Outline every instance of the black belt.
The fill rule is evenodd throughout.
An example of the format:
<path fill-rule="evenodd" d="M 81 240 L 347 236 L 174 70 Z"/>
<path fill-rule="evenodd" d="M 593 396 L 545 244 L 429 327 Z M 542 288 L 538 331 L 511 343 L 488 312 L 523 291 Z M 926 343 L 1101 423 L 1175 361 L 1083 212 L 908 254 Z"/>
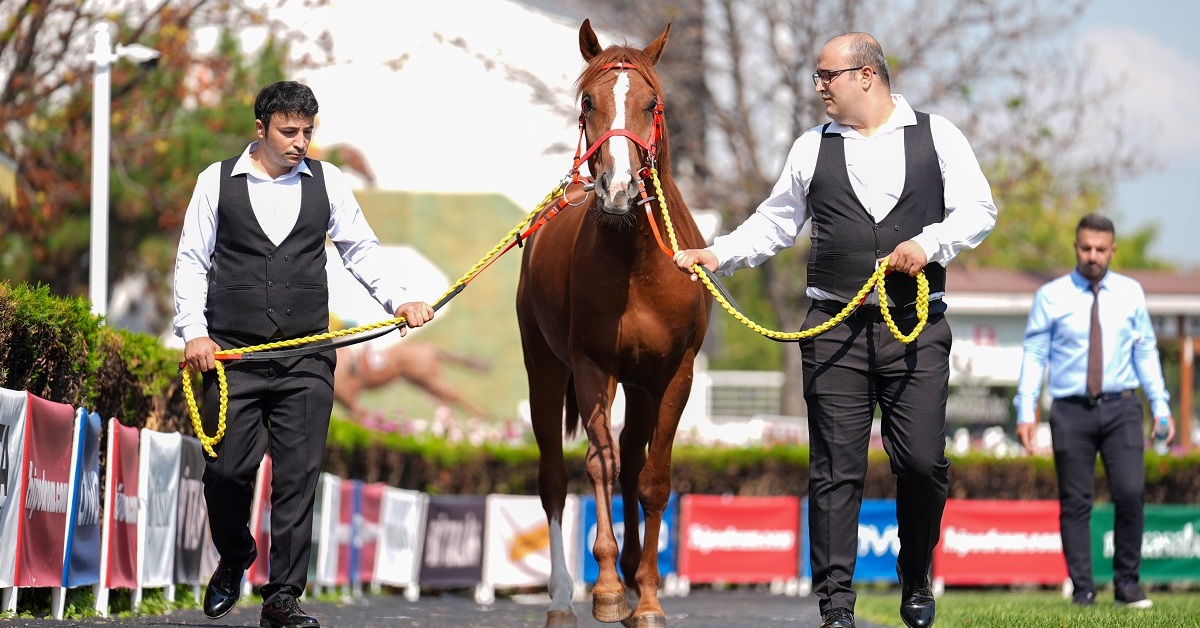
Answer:
<path fill-rule="evenodd" d="M 877 323 L 884 321 L 882 310 L 878 305 L 863 305 L 857 307 L 848 317 Z M 906 306 L 889 306 L 888 310 L 894 321 L 901 321 L 915 319 L 919 316 L 915 304 Z M 838 314 L 845 308 L 847 304 L 834 300 L 819 299 L 813 301 L 813 308 L 831 314 Z M 944 313 L 947 308 L 946 304 L 940 299 L 930 301 L 928 313 L 930 317 Z"/>
<path fill-rule="evenodd" d="M 1061 401 L 1080 404 L 1093 407 L 1119 400 L 1133 398 L 1135 393 L 1135 389 L 1127 389 L 1117 392 L 1101 393 L 1101 395 L 1094 397 L 1087 395 L 1076 395 L 1057 398 L 1056 401 Z"/>

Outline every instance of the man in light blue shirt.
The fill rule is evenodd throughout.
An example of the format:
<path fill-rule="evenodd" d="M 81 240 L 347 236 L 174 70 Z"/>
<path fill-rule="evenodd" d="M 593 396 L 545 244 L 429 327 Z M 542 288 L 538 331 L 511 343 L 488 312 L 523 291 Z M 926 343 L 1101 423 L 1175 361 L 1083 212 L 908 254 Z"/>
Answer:
<path fill-rule="evenodd" d="M 1017 434 L 1023 446 L 1032 452 L 1037 419 L 1035 411 L 1044 375 L 1049 366 L 1049 391 L 1053 401 L 1049 415 L 1060 500 L 1060 529 L 1065 558 L 1074 589 L 1074 604 L 1094 604 L 1090 527 L 1096 455 L 1102 457 L 1115 510 L 1114 531 L 1114 602 L 1119 606 L 1148 609 L 1152 604 L 1138 585 L 1144 517 L 1144 443 L 1143 408 L 1134 390 L 1141 385 L 1156 421 L 1165 420 L 1169 429 L 1168 441 L 1174 437 L 1174 425 L 1163 380 L 1155 336 L 1147 310 L 1144 291 L 1136 280 L 1108 270 L 1115 249 L 1113 222 L 1102 216 L 1090 213 L 1076 226 L 1076 270 L 1039 288 L 1028 319 L 1024 342 L 1024 353 L 1015 404 L 1018 413 Z"/>

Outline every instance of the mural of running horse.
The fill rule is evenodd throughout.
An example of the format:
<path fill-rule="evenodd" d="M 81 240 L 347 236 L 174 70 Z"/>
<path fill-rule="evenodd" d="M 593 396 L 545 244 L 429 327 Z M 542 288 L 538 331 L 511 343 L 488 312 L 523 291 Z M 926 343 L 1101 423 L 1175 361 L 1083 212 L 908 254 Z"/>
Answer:
<path fill-rule="evenodd" d="M 565 559 L 562 523 L 568 476 L 563 457 L 564 413 L 566 435 L 574 435 L 582 419 L 588 442 L 585 467 L 595 491 L 598 525 L 593 551 L 601 571 L 592 592 L 592 614 L 597 620 L 641 627 L 665 626 L 666 620 L 656 592 L 660 583 L 657 554 L 662 517 L 671 491 L 670 464 L 674 436 L 693 382 L 693 364 L 706 330 L 711 300 L 703 285 L 680 272 L 653 232 L 668 233 L 661 209 L 665 201 L 679 248 L 704 247 L 704 241 L 671 177 L 662 88 L 654 67 L 662 55 L 671 25 L 644 49 L 621 46 L 601 47 L 589 21 L 583 21 L 578 37 L 585 67 L 576 84 L 581 111 L 580 128 L 589 150 L 583 155 L 596 184 L 585 198 L 579 183 L 569 205 L 528 240 L 525 246 L 517 295 L 517 312 L 528 378 L 532 425 L 540 451 L 539 490 L 550 528 L 552 568 L 547 626 L 577 626 L 572 600 L 572 582 Z M 626 522 L 637 522 L 639 502 L 645 515 L 644 539 L 627 532 L 620 555 L 610 517 L 614 480 L 620 484 Z M 618 383 L 625 392 L 626 416 L 618 444 L 612 435 L 610 411 Z M 658 169 L 663 199 L 657 199 L 651 169 Z"/>

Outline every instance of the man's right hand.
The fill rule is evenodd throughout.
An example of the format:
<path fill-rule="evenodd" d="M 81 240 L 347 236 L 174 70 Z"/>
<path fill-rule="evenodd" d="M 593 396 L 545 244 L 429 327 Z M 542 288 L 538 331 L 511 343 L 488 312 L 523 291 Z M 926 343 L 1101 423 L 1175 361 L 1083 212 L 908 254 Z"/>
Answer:
<path fill-rule="evenodd" d="M 220 351 L 220 347 L 208 337 L 197 337 L 187 343 L 184 352 L 184 363 L 195 372 L 206 372 L 215 368 L 215 362 L 214 353 Z"/>
<path fill-rule="evenodd" d="M 1034 453 L 1034 445 L 1036 436 L 1037 426 L 1037 422 L 1028 422 L 1026 423 L 1018 423 L 1016 427 L 1016 434 L 1021 444 L 1027 452 Z"/>
<path fill-rule="evenodd" d="M 707 249 L 688 249 L 678 251 L 673 255 L 673 260 L 679 268 L 683 271 L 691 274 L 691 279 L 695 281 L 699 278 L 692 269 L 693 265 L 698 263 L 711 271 L 716 271 L 718 267 L 718 259 L 712 252 Z"/>

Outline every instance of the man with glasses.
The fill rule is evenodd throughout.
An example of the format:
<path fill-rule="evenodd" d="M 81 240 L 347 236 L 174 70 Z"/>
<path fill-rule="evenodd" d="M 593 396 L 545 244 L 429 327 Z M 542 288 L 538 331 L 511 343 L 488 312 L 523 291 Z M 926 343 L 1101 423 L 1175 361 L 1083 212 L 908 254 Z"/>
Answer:
<path fill-rule="evenodd" d="M 945 267 L 959 252 L 978 246 L 994 226 L 997 211 L 988 184 L 964 135 L 943 117 L 914 111 L 901 95 L 891 93 L 888 66 L 879 42 L 866 33 L 848 33 L 829 40 L 821 51 L 813 81 L 832 122 L 812 128 L 795 141 L 773 192 L 737 230 L 716 240 L 710 248 L 679 251 L 674 260 L 687 273 L 696 262 L 724 274 L 763 263 L 781 249 L 792 246 L 807 221 L 813 221 L 806 294 L 814 301 L 803 326 L 806 330 L 828 321 L 852 300 L 883 259 L 892 271 L 885 280 L 890 313 L 901 333 L 910 334 L 917 322 L 917 274 L 923 270 L 929 282 L 928 324 L 910 345 L 899 342 L 884 321 L 875 290 L 843 323 L 821 335 L 801 341 L 810 432 L 809 519 L 813 581 L 823 619 L 822 628 L 853 628 L 856 595 L 851 583 L 857 555 L 857 528 L 875 405 L 881 410 L 883 443 L 897 481 L 897 512 L 900 545 L 897 568 L 902 587 L 900 615 L 907 627 L 933 626 L 935 606 L 928 577 L 948 491 L 948 461 L 944 456 L 951 331 L 944 317 Z"/>

